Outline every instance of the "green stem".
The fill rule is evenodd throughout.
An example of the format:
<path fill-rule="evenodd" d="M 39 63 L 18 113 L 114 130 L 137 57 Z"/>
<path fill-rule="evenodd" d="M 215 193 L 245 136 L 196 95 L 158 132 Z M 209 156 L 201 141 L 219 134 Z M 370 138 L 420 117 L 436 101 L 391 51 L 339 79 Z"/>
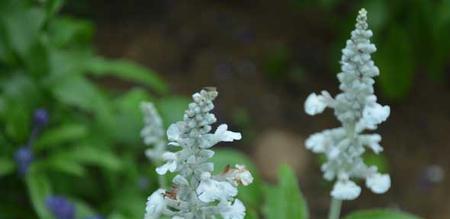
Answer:
<path fill-rule="evenodd" d="M 342 204 L 342 200 L 340 200 L 332 198 L 331 203 L 329 214 L 329 215 L 328 219 L 339 219 Z"/>
<path fill-rule="evenodd" d="M 161 188 L 166 189 L 166 179 L 164 175 L 159 175 L 158 173 L 158 180 L 160 187 Z"/>

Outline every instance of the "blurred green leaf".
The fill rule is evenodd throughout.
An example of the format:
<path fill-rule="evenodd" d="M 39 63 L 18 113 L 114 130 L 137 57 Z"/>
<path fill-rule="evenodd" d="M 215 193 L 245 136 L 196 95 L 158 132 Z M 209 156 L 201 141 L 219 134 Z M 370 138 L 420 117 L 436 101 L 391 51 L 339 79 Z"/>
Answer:
<path fill-rule="evenodd" d="M 75 204 L 76 213 L 76 217 L 82 219 L 84 219 L 89 218 L 97 215 L 93 208 L 92 208 L 86 203 L 82 200 L 72 200 L 74 199 L 70 200 Z"/>
<path fill-rule="evenodd" d="M 45 3 L 46 14 L 47 18 L 52 18 L 53 15 L 57 13 L 62 6 L 64 2 L 64 0 L 46 0 Z"/>
<path fill-rule="evenodd" d="M 367 9 L 369 18 L 368 21 L 371 29 L 376 33 L 380 32 L 381 29 L 386 25 L 388 20 L 389 20 L 390 11 L 388 7 L 387 7 L 390 3 L 384 0 L 366 0 L 363 4 L 366 9 Z"/>
<path fill-rule="evenodd" d="M 398 99 L 405 96 L 411 88 L 413 80 L 415 65 L 412 46 L 409 36 L 401 26 L 392 26 L 386 40 L 380 45 L 379 53 L 375 55 L 376 61 L 380 69 L 380 85 L 384 94 L 391 99 Z"/>
<path fill-rule="evenodd" d="M 76 142 L 82 139 L 88 135 L 88 131 L 87 127 L 83 124 L 64 124 L 64 125 L 49 130 L 45 130 L 37 141 L 34 147 L 37 150 L 41 150 L 49 147 L 53 147 L 58 146 L 64 143 Z"/>
<path fill-rule="evenodd" d="M 85 174 L 85 170 L 79 161 L 76 160 L 71 157 L 63 152 L 59 152 L 61 153 L 53 153 L 52 156 L 47 158 L 47 159 L 40 161 L 36 161 L 36 162 L 32 164 L 35 165 L 37 169 L 58 171 L 59 172 L 79 177 L 83 176 Z"/>
<path fill-rule="evenodd" d="M 188 98 L 180 96 L 168 96 L 166 97 L 161 99 L 157 101 L 156 105 L 164 123 L 165 127 L 167 127 L 171 124 L 176 122 L 182 120 L 184 112 L 187 108 L 190 101 Z"/>
<path fill-rule="evenodd" d="M 352 213 L 344 218 L 345 219 L 418 219 L 420 218 L 410 214 L 395 210 L 382 209 L 379 209 L 375 210 L 365 210 Z"/>
<path fill-rule="evenodd" d="M 121 142 L 129 144 L 136 144 L 141 145 L 140 135 L 140 131 L 144 125 L 143 120 L 142 113 L 140 107 L 141 102 L 150 100 L 150 97 L 145 90 L 141 89 L 132 89 L 123 95 L 117 98 L 114 103 L 117 109 L 117 113 L 116 120 L 118 125 L 115 130 L 115 137 Z"/>
<path fill-rule="evenodd" d="M 49 34 L 52 40 L 51 41 L 52 44 L 58 47 L 65 47 L 72 48 L 76 46 L 78 47 L 82 46 L 83 47 L 87 47 L 91 40 L 94 31 L 91 23 L 87 21 L 81 20 L 76 19 L 68 17 L 62 17 L 56 20 L 52 20 L 49 26 Z"/>
<path fill-rule="evenodd" d="M 138 83 L 142 83 L 148 86 L 156 91 L 160 93 L 167 93 L 168 89 L 164 81 L 161 80 L 157 73 L 153 71 L 134 63 L 124 60 L 108 60 L 101 57 L 96 57 L 89 60 L 87 64 L 87 70 L 91 72 L 94 76 L 113 76 L 118 77 L 122 79 L 129 80 Z"/>
<path fill-rule="evenodd" d="M 369 153 L 365 153 L 363 157 L 364 159 L 364 161 L 367 165 L 372 166 L 372 165 L 376 166 L 379 172 L 389 172 L 389 167 L 388 162 L 385 155 L 383 154 L 377 154 Z"/>
<path fill-rule="evenodd" d="M 9 159 L 5 157 L 1 157 L 0 160 L 0 177 L 6 175 L 7 175 L 13 172 L 15 168 L 14 168 L 15 166 L 13 160 Z"/>
<path fill-rule="evenodd" d="M 264 208 L 265 215 L 267 219 L 290 219 L 294 218 L 299 219 L 307 219 L 309 216 L 308 209 L 307 205 L 299 188 L 297 178 L 293 171 L 287 166 L 285 165 L 280 168 L 279 172 L 278 181 L 279 181 L 277 186 L 268 186 L 265 188 L 266 198 L 265 197 L 266 202 Z"/>
<path fill-rule="evenodd" d="M 7 36 L 12 48 L 23 58 L 28 52 L 30 48 L 36 41 L 40 30 L 42 26 L 44 21 L 45 15 L 43 10 L 39 8 L 31 8 L 23 10 L 18 10 L 8 16 L 4 18 L 4 23 Z"/>
<path fill-rule="evenodd" d="M 64 80 L 54 85 L 52 89 L 54 95 L 56 99 L 63 103 L 80 108 L 87 111 L 95 111 L 98 102 L 102 98 L 102 94 L 94 84 L 86 79 L 79 76 L 71 76 L 73 77 L 68 77 Z"/>
<path fill-rule="evenodd" d="M 84 146 L 79 146 L 75 147 L 70 151 L 68 156 L 73 159 L 82 164 L 89 164 L 94 165 L 115 171 L 120 169 L 122 165 L 121 159 L 114 154 L 111 150 L 103 149 L 97 147 L 86 145 L 82 145 Z"/>
<path fill-rule="evenodd" d="M 51 187 L 50 183 L 47 178 L 43 173 L 35 171 L 31 168 L 26 177 L 26 182 L 28 190 L 29 195 L 34 208 L 36 212 L 40 219 L 47 219 L 52 218 L 45 205 L 45 201 L 47 197 L 51 194 Z"/>

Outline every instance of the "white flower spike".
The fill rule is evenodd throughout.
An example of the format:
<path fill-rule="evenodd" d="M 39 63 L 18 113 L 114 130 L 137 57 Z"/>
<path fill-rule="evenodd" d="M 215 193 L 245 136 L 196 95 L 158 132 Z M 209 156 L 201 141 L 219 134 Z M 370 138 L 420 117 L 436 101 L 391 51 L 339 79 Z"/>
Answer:
<path fill-rule="evenodd" d="M 241 139 L 241 133 L 229 131 L 226 124 L 220 125 L 213 134 L 211 125 L 216 122 L 215 115 L 209 112 L 215 107 L 212 102 L 217 96 L 217 90 L 208 88 L 192 95 L 193 101 L 185 112 L 183 120 L 171 125 L 167 130 L 168 144 L 176 146 L 177 151 L 161 153 L 161 160 L 166 163 L 156 169 L 157 173 L 163 175 L 174 171 L 176 175 L 172 181 L 172 190 L 160 195 L 164 190 L 159 190 L 150 196 L 147 206 L 146 219 L 151 219 L 155 216 L 165 215 L 173 219 L 194 219 L 198 218 L 213 219 L 221 216 L 225 219 L 243 219 L 245 215 L 245 208 L 241 201 L 235 198 L 238 192 L 237 185 L 249 185 L 254 179 L 247 169 L 241 165 L 236 165 L 236 168 L 227 168 L 223 174 L 213 175 L 213 165 L 209 160 L 215 153 L 209 149 L 219 142 L 230 142 Z"/>
<path fill-rule="evenodd" d="M 352 180 L 357 178 L 365 179 L 367 187 L 375 193 L 380 194 L 386 192 L 391 185 L 389 175 L 378 173 L 377 168 L 365 164 L 361 155 L 368 149 L 377 154 L 383 150 L 380 144 L 381 136 L 377 134 L 363 134 L 367 130 L 375 130 L 380 123 L 385 122 L 391 112 L 389 106 L 383 106 L 376 102 L 377 98 L 374 94 L 374 77 L 379 75 L 379 70 L 371 59 L 371 54 L 376 51 L 376 46 L 369 41 L 373 31 L 368 29 L 367 18 L 367 13 L 365 9 L 361 9 L 357 18 L 355 28 L 351 34 L 351 39 L 347 40 L 346 47 L 342 50 L 341 71 L 337 76 L 340 83 L 339 87 L 341 91 L 334 99 L 325 91 L 320 96 L 313 93 L 305 100 L 305 112 L 310 115 L 314 115 L 323 112 L 326 107 L 332 108 L 336 117 L 341 122 L 342 127 L 326 130 L 311 135 L 305 142 L 305 147 L 315 153 L 324 154 L 327 160 L 321 167 L 325 179 L 335 182 L 331 195 L 334 199 L 343 200 L 357 199 L 362 189 Z"/>

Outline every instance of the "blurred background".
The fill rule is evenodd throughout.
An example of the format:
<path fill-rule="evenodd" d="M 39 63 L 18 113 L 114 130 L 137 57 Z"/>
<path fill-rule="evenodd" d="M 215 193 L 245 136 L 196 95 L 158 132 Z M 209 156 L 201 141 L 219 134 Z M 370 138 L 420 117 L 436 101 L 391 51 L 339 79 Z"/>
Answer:
<path fill-rule="evenodd" d="M 276 182 L 278 165 L 287 163 L 294 169 L 311 212 L 311 218 L 324 218 L 328 210 L 330 185 L 322 179 L 319 159 L 304 148 L 304 140 L 312 133 L 339 125 L 331 111 L 316 117 L 307 116 L 303 110 L 303 103 L 308 93 L 326 90 L 333 94 L 339 93 L 336 75 L 339 71 L 340 51 L 354 26 L 354 18 L 361 7 L 367 8 L 370 27 L 374 32 L 373 41 L 378 49 L 373 58 L 381 73 L 376 82 L 376 91 L 381 103 L 391 105 L 391 116 L 379 129 L 385 151 L 382 156 L 367 155 L 366 162 L 375 164 L 392 177 L 392 187 L 386 195 L 376 195 L 364 190 L 358 201 L 344 202 L 343 215 L 353 210 L 380 207 L 400 208 L 426 218 L 437 219 L 450 218 L 450 183 L 448 173 L 450 160 L 450 1 L 386 0 L 349 1 L 337 0 L 299 0 L 271 1 L 267 0 L 219 1 L 131 0 L 61 1 L 1 0 L 0 8 L 0 218 L 45 218 L 51 205 L 50 194 L 75 203 L 79 215 L 90 216 L 102 215 L 109 218 L 142 218 L 146 196 L 158 186 L 154 179 L 154 166 L 146 160 L 138 132 L 143 124 L 138 105 L 143 99 L 155 102 L 166 125 L 180 119 L 191 94 L 206 86 L 216 86 L 219 92 L 215 111 L 219 121 L 229 123 L 233 129 L 243 133 L 243 141 L 218 146 L 223 149 L 233 148 L 245 154 L 255 165 L 262 179 L 272 183 Z"/>

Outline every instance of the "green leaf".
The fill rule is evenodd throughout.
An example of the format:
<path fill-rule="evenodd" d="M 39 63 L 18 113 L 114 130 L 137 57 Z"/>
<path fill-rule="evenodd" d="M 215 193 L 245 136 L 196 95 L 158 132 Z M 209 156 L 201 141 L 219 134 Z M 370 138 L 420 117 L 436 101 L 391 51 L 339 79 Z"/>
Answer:
<path fill-rule="evenodd" d="M 66 174 L 75 176 L 80 177 L 84 175 L 85 174 L 85 170 L 79 161 L 78 161 L 74 159 L 69 155 L 63 152 L 59 152 L 61 153 L 56 153 L 54 154 L 50 157 L 44 160 L 33 163 L 33 166 L 36 166 L 36 169 L 43 170 L 51 170 L 61 172 Z"/>
<path fill-rule="evenodd" d="M 17 10 L 5 18 L 4 23 L 8 39 L 12 47 L 21 57 L 25 57 L 25 55 L 33 44 L 36 42 L 39 32 L 43 24 L 45 16 L 44 11 L 38 8 L 31 8 L 23 10 Z"/>
<path fill-rule="evenodd" d="M 58 47 L 70 48 L 79 47 L 85 47 L 90 44 L 91 39 L 94 31 L 91 23 L 87 21 L 75 19 L 70 17 L 61 17 L 50 22 L 49 27 L 49 34 L 52 38 L 51 43 Z"/>
<path fill-rule="evenodd" d="M 4 157 L 3 157 L 1 158 L 0 159 L 0 177 L 6 175 L 7 175 L 13 172 L 15 168 L 14 167 L 14 162 L 11 160 Z"/>
<path fill-rule="evenodd" d="M 91 208 L 88 204 L 81 200 L 72 200 L 74 199 L 70 200 L 75 204 L 76 214 L 77 218 L 89 218 L 97 215 L 93 208 Z"/>
<path fill-rule="evenodd" d="M 87 64 L 87 70 L 91 72 L 94 76 L 114 76 L 123 79 L 139 83 L 142 83 L 152 88 L 156 91 L 160 93 L 166 93 L 168 90 L 167 86 L 163 80 L 158 76 L 156 72 L 134 63 L 124 60 L 108 60 L 101 57 L 97 57 L 89 60 Z"/>
<path fill-rule="evenodd" d="M 114 171 L 120 169 L 122 165 L 120 158 L 118 157 L 109 150 L 103 149 L 97 147 L 86 145 L 75 147 L 70 151 L 68 156 L 82 164 L 90 164 L 109 169 Z"/>
<path fill-rule="evenodd" d="M 37 150 L 41 150 L 49 147 L 53 147 L 58 146 L 65 143 L 69 143 L 73 141 L 78 141 L 88 135 L 88 131 L 87 127 L 83 124 L 64 124 L 62 126 L 48 130 L 47 130 L 41 134 L 43 135 L 39 138 L 34 147 Z"/>
<path fill-rule="evenodd" d="M 132 90 L 119 97 L 114 103 L 118 111 L 116 117 L 117 126 L 114 132 L 115 134 L 115 138 L 119 141 L 131 145 L 141 145 L 140 132 L 143 126 L 143 119 L 141 110 L 140 105 L 142 101 L 149 101 L 150 97 L 145 90 L 141 89 L 132 89 Z"/>
<path fill-rule="evenodd" d="M 309 215 L 306 202 L 303 197 L 298 185 L 297 177 L 289 167 L 284 165 L 280 168 L 279 172 L 278 181 L 279 181 L 277 186 L 267 186 L 265 191 L 266 195 L 266 202 L 264 208 L 265 215 L 267 219 L 307 219 Z"/>
<path fill-rule="evenodd" d="M 167 127 L 171 124 L 178 121 L 182 120 L 184 112 L 187 108 L 190 101 L 188 98 L 179 96 L 169 96 L 171 97 L 167 97 L 163 98 L 156 103 L 156 105 L 164 123 L 165 127 Z"/>
<path fill-rule="evenodd" d="M 383 209 L 378 209 L 374 210 L 365 210 L 354 212 L 344 218 L 345 219 L 420 219 L 419 217 L 403 212 L 395 210 Z"/>
<path fill-rule="evenodd" d="M 70 76 L 61 81 L 59 81 L 53 85 L 52 90 L 55 97 L 57 99 L 63 103 L 80 108 L 87 111 L 95 111 L 98 103 L 103 98 L 101 93 L 94 84 L 86 79 L 79 76 Z"/>
<path fill-rule="evenodd" d="M 51 186 L 46 176 L 42 173 L 37 172 L 30 169 L 26 177 L 26 182 L 28 190 L 29 195 L 34 208 L 36 212 L 40 219 L 47 219 L 52 218 L 45 205 L 45 201 L 48 196 L 51 195 Z"/>
<path fill-rule="evenodd" d="M 376 53 L 376 61 L 380 69 L 380 85 L 384 94 L 391 99 L 400 99 L 407 95 L 412 86 L 415 66 L 411 40 L 410 40 L 409 36 L 403 28 L 397 25 L 394 25 L 389 32 L 386 40 L 381 44 L 378 55 Z"/>

